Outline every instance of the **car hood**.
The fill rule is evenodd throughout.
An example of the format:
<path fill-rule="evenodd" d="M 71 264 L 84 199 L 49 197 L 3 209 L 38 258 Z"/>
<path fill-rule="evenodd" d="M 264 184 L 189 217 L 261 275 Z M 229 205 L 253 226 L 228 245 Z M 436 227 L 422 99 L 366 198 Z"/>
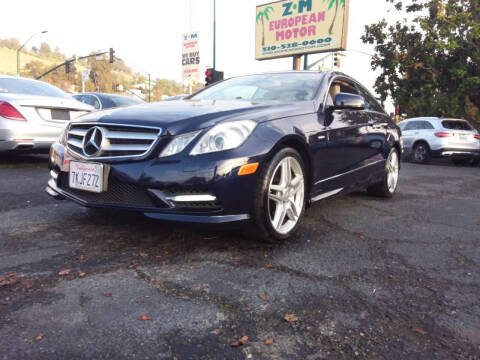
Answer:
<path fill-rule="evenodd" d="M 283 104 L 276 102 L 223 101 L 213 100 L 180 100 L 131 106 L 126 108 L 110 109 L 88 114 L 75 122 L 94 122 L 161 127 L 164 134 L 174 135 L 205 128 L 212 126 L 222 121 L 241 120 L 249 119 L 259 122 L 269 121 L 274 119 L 310 113 L 314 112 L 314 105 L 312 101 L 308 101 Z"/>
<path fill-rule="evenodd" d="M 6 94 L 2 93 L 0 96 L 0 101 L 7 101 L 11 103 L 15 103 L 16 105 L 23 106 L 52 108 L 65 109 L 75 110 L 90 111 L 94 110 L 92 106 L 83 103 L 76 100 L 72 98 L 66 98 L 46 96 L 39 96 L 23 94 Z"/>

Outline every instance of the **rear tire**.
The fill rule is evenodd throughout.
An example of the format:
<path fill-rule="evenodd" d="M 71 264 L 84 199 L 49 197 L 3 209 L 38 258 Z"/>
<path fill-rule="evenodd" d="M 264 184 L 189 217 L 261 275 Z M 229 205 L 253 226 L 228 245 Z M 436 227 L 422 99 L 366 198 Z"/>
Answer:
<path fill-rule="evenodd" d="M 383 178 L 382 182 L 374 185 L 367 188 L 367 192 L 371 195 L 376 196 L 387 198 L 392 198 L 397 188 L 398 183 L 399 171 L 399 157 L 398 152 L 396 148 L 392 148 L 386 162 L 385 167 Z"/>
<path fill-rule="evenodd" d="M 413 148 L 412 153 L 412 161 L 415 163 L 422 164 L 428 162 L 430 159 L 430 150 L 427 144 L 423 142 L 421 142 L 416 144 Z"/>
<path fill-rule="evenodd" d="M 250 223 L 245 227 L 244 232 L 247 237 L 251 237 L 272 243 L 281 241 L 290 237 L 296 230 L 304 213 L 306 188 L 305 183 L 306 173 L 302 158 L 294 148 L 283 148 L 268 162 L 263 165 L 255 190 L 252 208 L 252 217 Z"/>

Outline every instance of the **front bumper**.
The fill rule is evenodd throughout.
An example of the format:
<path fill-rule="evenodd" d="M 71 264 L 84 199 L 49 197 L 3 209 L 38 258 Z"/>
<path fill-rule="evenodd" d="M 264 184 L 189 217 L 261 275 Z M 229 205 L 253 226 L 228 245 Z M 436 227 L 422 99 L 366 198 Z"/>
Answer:
<path fill-rule="evenodd" d="M 68 181 L 69 161 L 78 160 L 71 156 L 61 144 L 55 143 L 51 149 L 49 162 L 51 170 L 51 177 L 45 190 L 52 196 L 71 200 L 85 207 L 111 208 L 141 212 L 154 219 L 200 223 L 222 223 L 248 220 L 259 169 L 254 175 L 238 176 L 238 169 L 243 165 L 253 162 L 259 162 L 261 167 L 263 156 L 248 156 L 231 159 L 212 156 L 202 156 L 174 161 L 155 158 L 135 161 L 110 163 L 106 165 L 108 169 L 108 188 L 106 192 L 98 194 L 69 188 Z"/>

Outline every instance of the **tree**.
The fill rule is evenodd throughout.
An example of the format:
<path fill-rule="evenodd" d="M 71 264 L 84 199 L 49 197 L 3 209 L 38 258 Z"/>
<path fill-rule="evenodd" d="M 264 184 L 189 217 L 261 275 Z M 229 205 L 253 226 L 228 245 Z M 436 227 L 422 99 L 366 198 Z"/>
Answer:
<path fill-rule="evenodd" d="M 332 10 L 331 9 L 335 3 L 335 12 L 334 17 L 331 24 L 329 28 L 329 34 L 331 35 L 333 31 L 333 28 L 335 24 L 337 17 L 339 4 L 341 4 L 345 9 L 345 0 L 323 0 L 323 2 L 328 1 L 329 1 L 329 3 L 328 10 Z"/>
<path fill-rule="evenodd" d="M 52 52 L 51 48 L 49 44 L 45 42 L 42 42 L 39 49 L 39 55 L 44 57 L 48 57 L 50 56 Z"/>
<path fill-rule="evenodd" d="M 408 13 L 412 17 L 412 21 L 405 20 L 390 24 L 384 19 L 378 23 L 367 26 L 362 37 L 363 42 L 375 45 L 375 54 L 372 60 L 372 68 L 382 70 L 374 86 L 384 101 L 389 96 L 410 116 L 438 116 L 461 117 L 480 122 L 480 2 L 476 0 L 412 0 L 407 6 L 400 1 L 395 4 L 395 11 L 401 14 Z M 394 0 L 385 0 L 393 4 Z"/>
<path fill-rule="evenodd" d="M 265 46 L 265 30 L 264 17 L 268 22 L 269 20 L 269 12 L 274 10 L 271 6 L 267 6 L 264 11 L 260 11 L 257 15 L 256 17 L 256 21 L 257 25 L 258 23 L 261 19 L 262 25 L 262 46 Z"/>

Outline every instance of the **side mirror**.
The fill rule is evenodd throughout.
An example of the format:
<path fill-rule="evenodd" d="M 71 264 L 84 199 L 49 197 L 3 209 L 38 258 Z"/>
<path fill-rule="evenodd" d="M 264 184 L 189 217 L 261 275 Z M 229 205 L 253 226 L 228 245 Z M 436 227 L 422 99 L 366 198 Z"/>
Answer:
<path fill-rule="evenodd" d="M 334 105 L 333 109 L 337 110 L 342 109 L 361 110 L 365 109 L 365 101 L 363 97 L 359 95 L 347 93 L 339 93 L 335 96 Z"/>

